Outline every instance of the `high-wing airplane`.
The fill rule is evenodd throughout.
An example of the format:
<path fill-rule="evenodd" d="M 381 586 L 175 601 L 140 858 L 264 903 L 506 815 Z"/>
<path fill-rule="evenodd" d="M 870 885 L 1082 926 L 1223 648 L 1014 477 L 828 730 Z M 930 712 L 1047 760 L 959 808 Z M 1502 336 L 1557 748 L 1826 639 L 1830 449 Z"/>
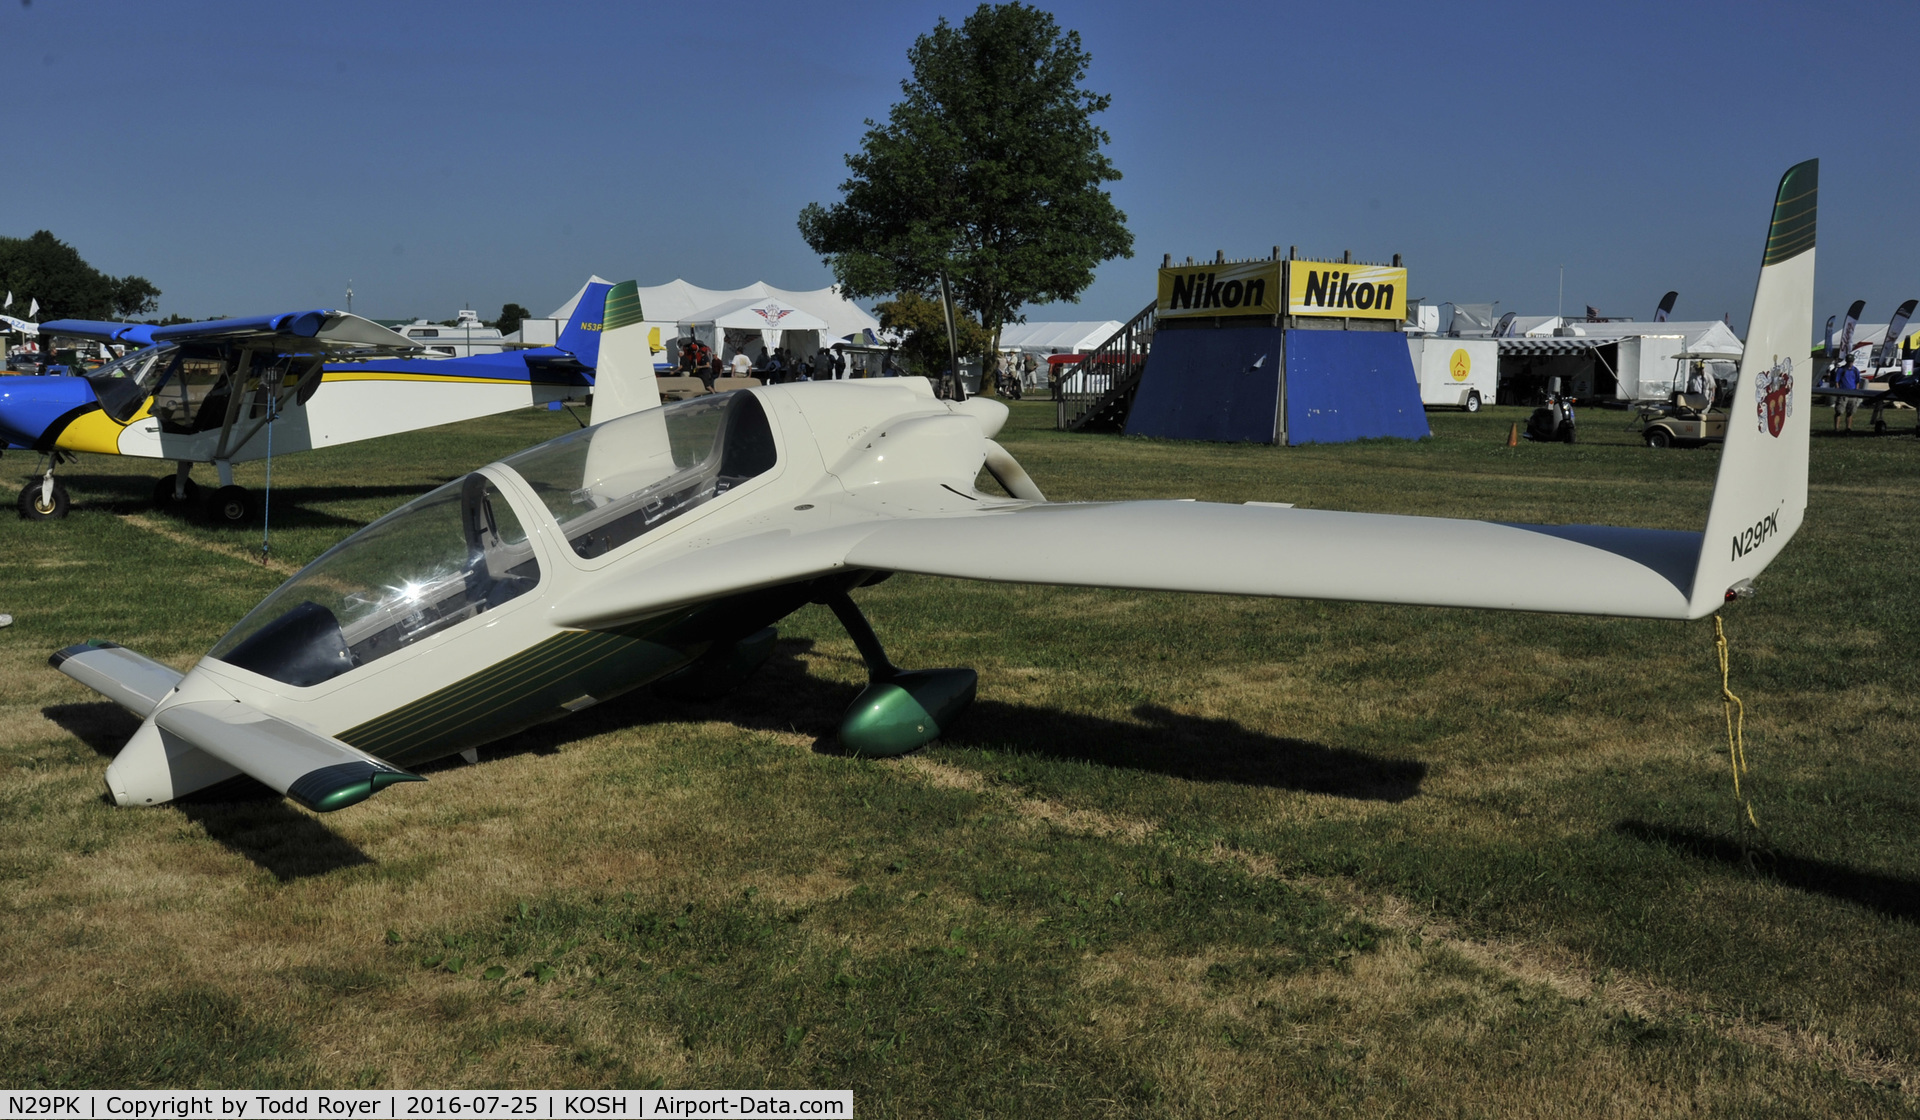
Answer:
<path fill-rule="evenodd" d="M 585 399 L 595 386 L 602 312 L 610 287 L 596 282 L 584 290 L 575 314 L 553 346 L 461 358 L 421 359 L 422 345 L 357 315 L 324 310 L 159 327 L 102 321 L 58 320 L 40 325 L 43 337 L 66 336 L 142 347 L 84 376 L 0 378 L 0 442 L 40 452 L 41 464 L 17 501 L 22 518 L 41 519 L 65 516 L 70 500 L 54 469 L 80 452 L 175 460 L 175 474 L 157 481 L 153 498 L 161 505 L 198 499 L 198 487 L 188 475 L 194 463 L 214 465 L 220 486 L 206 506 L 215 520 L 232 523 L 250 519 L 254 503 L 246 490 L 233 484 L 232 464 L 428 427 L 548 402 Z M 651 357 L 634 371 L 652 387 Z M 638 303 L 632 282 L 617 287 Z"/>
<path fill-rule="evenodd" d="M 862 652 L 871 679 L 838 726 L 841 743 L 856 754 L 887 756 L 918 748 L 950 728 L 975 695 L 971 669 L 901 670 L 892 664 L 851 594 L 896 572 L 1016 582 L 1695 620 L 1742 596 L 1800 526 L 1806 502 L 1817 163 L 1790 169 L 1777 190 L 1730 424 L 1704 532 L 1527 524 L 1177 501 L 1052 503 L 993 437 L 1008 413 L 997 400 L 939 401 L 920 378 L 766 386 L 645 409 L 541 444 L 440 487 L 345 539 L 270 594 L 185 674 L 114 645 L 94 642 L 60 650 L 53 664 L 144 719 L 105 774 L 114 802 L 153 805 L 245 773 L 313 810 L 336 810 L 415 776 L 408 767 L 474 747 L 649 683 L 717 696 L 769 656 L 775 622 L 808 602 L 830 606 Z M 609 313 L 602 346 L 646 351 L 640 324 Z M 983 465 L 1005 495 L 976 489 Z"/>

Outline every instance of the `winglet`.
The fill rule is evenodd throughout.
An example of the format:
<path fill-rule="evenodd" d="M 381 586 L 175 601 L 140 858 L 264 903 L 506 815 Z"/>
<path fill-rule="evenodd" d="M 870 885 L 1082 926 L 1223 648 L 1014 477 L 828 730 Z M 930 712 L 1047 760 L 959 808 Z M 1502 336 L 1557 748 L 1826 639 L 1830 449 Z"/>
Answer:
<path fill-rule="evenodd" d="M 1812 336 L 1818 160 L 1809 160 L 1787 170 L 1778 188 L 1705 535 L 1690 594 L 1688 617 L 1704 617 L 1730 599 L 1747 594 L 1753 580 L 1776 556 L 1801 525 L 1807 501 L 1808 456 L 1813 370 L 1805 356 Z"/>
<path fill-rule="evenodd" d="M 595 388 L 590 422 L 595 424 L 661 405 L 651 349 L 636 281 L 628 280 L 615 285 L 607 292 L 595 373 Z"/>

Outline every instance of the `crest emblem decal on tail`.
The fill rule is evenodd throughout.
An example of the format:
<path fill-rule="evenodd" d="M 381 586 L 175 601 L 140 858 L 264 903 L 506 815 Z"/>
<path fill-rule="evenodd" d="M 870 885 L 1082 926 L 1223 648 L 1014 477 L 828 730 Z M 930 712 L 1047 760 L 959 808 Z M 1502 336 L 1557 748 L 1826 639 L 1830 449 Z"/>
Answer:
<path fill-rule="evenodd" d="M 1771 368 L 1761 372 L 1755 380 L 1755 395 L 1759 429 L 1776 438 L 1783 431 L 1787 418 L 1792 415 L 1792 361 L 1790 357 L 1778 360 Z"/>

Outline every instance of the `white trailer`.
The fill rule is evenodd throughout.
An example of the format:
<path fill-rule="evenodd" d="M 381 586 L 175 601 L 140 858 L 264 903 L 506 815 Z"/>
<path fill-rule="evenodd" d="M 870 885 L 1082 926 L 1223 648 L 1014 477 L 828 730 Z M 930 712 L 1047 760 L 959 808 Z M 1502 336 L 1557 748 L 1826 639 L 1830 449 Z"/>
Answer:
<path fill-rule="evenodd" d="M 1473 339 L 1414 335 L 1407 340 L 1413 365 L 1418 377 L 1422 402 L 1427 407 L 1457 407 L 1473 412 L 1495 400 L 1498 372 L 1498 342 L 1490 338 Z"/>

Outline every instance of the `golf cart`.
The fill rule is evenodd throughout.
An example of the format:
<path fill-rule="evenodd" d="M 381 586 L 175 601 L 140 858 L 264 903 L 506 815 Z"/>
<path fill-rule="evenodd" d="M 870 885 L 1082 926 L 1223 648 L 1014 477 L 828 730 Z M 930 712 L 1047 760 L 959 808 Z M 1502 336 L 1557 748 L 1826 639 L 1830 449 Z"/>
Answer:
<path fill-rule="evenodd" d="M 1694 363 L 1693 375 L 1685 379 L 1686 389 L 1676 388 L 1666 399 L 1638 402 L 1635 407 L 1645 443 L 1650 447 L 1697 446 L 1725 440 L 1727 411 L 1717 400 L 1719 383 L 1706 372 L 1705 363 L 1712 361 L 1726 362 L 1732 359 L 1726 354 L 1682 352 L 1676 354 L 1676 385 L 1683 384 L 1678 373 Z"/>

